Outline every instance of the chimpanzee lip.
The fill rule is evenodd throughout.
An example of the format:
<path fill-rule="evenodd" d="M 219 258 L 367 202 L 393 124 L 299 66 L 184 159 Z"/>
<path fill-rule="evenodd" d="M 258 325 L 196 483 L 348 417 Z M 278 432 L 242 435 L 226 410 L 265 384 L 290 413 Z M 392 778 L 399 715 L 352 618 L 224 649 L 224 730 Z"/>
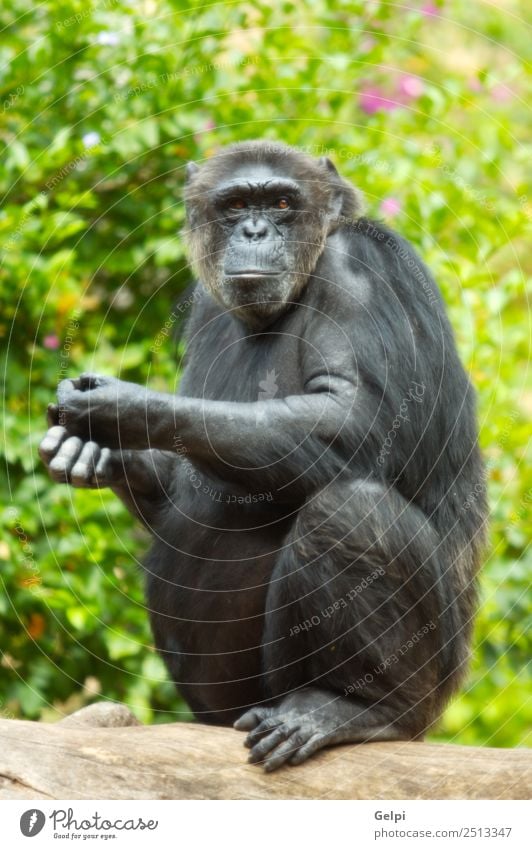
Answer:
<path fill-rule="evenodd" d="M 277 271 L 268 271 L 249 269 L 250 270 L 237 271 L 233 272 L 229 271 L 226 272 L 226 276 L 232 278 L 259 277 L 264 277 L 277 276 L 282 272 L 282 268 Z"/>

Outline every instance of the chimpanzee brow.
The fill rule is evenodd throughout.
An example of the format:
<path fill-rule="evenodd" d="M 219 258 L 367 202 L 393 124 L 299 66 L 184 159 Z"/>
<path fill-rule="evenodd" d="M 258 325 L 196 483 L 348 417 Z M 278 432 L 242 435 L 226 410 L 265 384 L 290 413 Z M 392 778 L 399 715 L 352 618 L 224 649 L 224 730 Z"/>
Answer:
<path fill-rule="evenodd" d="M 240 179 L 228 182 L 219 187 L 214 194 L 215 199 L 219 201 L 227 200 L 235 196 L 253 199 L 262 198 L 266 199 L 271 198 L 277 198 L 281 196 L 298 197 L 302 194 L 298 185 L 295 181 L 284 178 L 276 178 L 263 181 L 245 180 Z"/>

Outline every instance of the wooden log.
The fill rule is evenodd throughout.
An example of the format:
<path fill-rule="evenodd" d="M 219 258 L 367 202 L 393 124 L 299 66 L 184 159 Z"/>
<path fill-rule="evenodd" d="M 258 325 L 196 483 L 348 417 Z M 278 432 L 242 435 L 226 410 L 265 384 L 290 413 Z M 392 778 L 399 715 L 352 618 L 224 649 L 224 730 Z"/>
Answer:
<path fill-rule="evenodd" d="M 246 763 L 247 751 L 243 745 L 244 735 L 231 729 L 180 723 L 150 726 L 140 726 L 124 706 L 93 705 L 57 724 L 0 720 L 0 799 L 433 799 L 529 799 L 532 792 L 532 752 L 525 749 L 490 749 L 418 742 L 375 743 L 334 747 L 319 754 L 300 767 L 287 767 L 270 774 Z"/>

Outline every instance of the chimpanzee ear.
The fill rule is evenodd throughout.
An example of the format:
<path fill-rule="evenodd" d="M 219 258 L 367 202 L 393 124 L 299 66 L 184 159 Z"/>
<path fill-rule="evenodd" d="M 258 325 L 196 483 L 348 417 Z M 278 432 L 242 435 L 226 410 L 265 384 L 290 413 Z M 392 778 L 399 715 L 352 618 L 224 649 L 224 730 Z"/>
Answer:
<path fill-rule="evenodd" d="M 331 175 L 334 175 L 335 177 L 339 177 L 338 171 L 332 161 L 327 157 L 324 156 L 319 158 L 319 164 L 327 169 Z"/>
<path fill-rule="evenodd" d="M 341 179 L 336 168 L 331 160 L 327 157 L 319 157 L 319 164 L 326 169 L 329 183 L 331 187 L 331 192 L 327 214 L 327 219 L 331 224 L 336 222 L 342 212 L 344 200 L 344 193 Z"/>
<path fill-rule="evenodd" d="M 185 171 L 185 178 L 188 182 L 199 170 L 199 166 L 195 162 L 191 161 L 186 164 Z"/>

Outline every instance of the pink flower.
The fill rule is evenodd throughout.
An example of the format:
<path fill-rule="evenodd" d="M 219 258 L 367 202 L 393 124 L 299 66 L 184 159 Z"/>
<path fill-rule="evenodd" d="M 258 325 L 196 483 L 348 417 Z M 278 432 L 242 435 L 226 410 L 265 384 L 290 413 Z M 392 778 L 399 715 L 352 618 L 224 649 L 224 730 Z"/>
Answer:
<path fill-rule="evenodd" d="M 435 4 L 431 3 L 427 3 L 423 6 L 422 6 L 420 11 L 422 15 L 429 17 L 435 17 L 440 15 L 440 10 Z"/>
<path fill-rule="evenodd" d="M 397 215 L 401 210 L 402 206 L 400 201 L 392 197 L 388 197 L 383 200 L 380 206 L 380 209 L 383 214 L 388 217 L 393 217 Z"/>
<path fill-rule="evenodd" d="M 399 93 L 410 99 L 414 99 L 422 95 L 424 91 L 424 83 L 417 77 L 409 75 L 405 75 L 401 77 L 399 84 Z"/>
<path fill-rule="evenodd" d="M 473 77 L 468 80 L 468 85 L 471 91 L 478 92 L 482 91 L 482 84 L 478 78 L 474 77 Z"/>
<path fill-rule="evenodd" d="M 60 340 L 58 336 L 54 334 L 51 334 L 44 337 L 43 341 L 43 345 L 46 349 L 53 350 L 57 350 L 60 344 Z"/>
<path fill-rule="evenodd" d="M 499 102 L 505 102 L 511 99 L 513 95 L 511 89 L 507 86 L 503 84 L 495 84 L 491 90 L 491 96 L 494 101 Z"/>
<path fill-rule="evenodd" d="M 376 39 L 371 36 L 367 36 L 361 41 L 360 46 L 360 52 L 365 53 L 370 52 L 377 43 Z"/>
<path fill-rule="evenodd" d="M 369 115 L 373 114 L 379 110 L 392 111 L 397 108 L 399 104 L 385 95 L 379 87 L 371 86 L 367 86 L 360 91 L 359 98 L 359 104 L 362 111 Z"/>
<path fill-rule="evenodd" d="M 202 141 L 202 133 L 207 132 L 212 130 L 216 127 L 216 123 L 211 119 L 207 119 L 204 123 L 200 131 L 194 134 L 193 137 L 196 142 L 199 143 Z"/>

